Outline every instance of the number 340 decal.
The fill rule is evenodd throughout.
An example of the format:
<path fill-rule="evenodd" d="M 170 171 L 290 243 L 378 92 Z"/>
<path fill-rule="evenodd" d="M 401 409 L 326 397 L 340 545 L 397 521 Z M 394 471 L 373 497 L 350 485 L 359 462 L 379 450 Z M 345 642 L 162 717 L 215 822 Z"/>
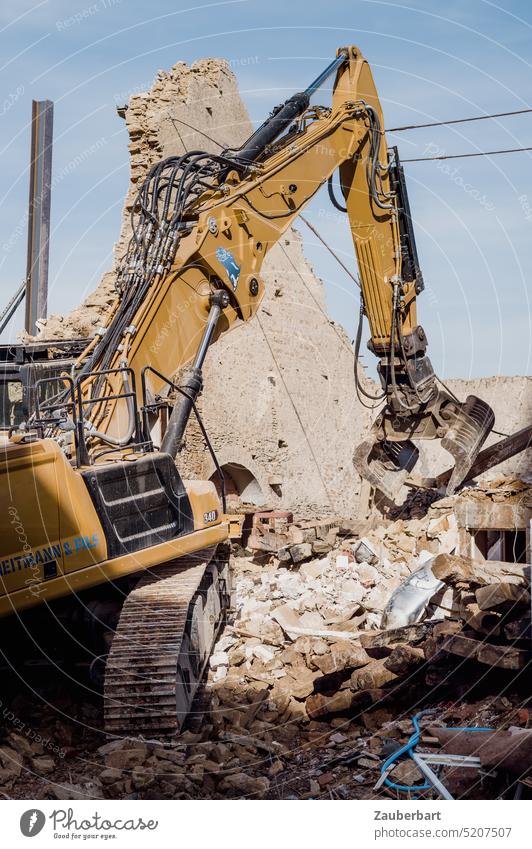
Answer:
<path fill-rule="evenodd" d="M 218 511 L 216 510 L 210 510 L 212 511 L 205 512 L 203 516 L 204 522 L 206 523 L 210 523 L 216 520 L 218 516 Z"/>

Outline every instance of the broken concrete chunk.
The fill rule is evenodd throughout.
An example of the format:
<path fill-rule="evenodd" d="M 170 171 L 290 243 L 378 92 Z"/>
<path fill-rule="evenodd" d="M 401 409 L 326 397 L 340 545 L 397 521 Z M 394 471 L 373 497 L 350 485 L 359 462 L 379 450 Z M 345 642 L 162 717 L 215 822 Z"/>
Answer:
<path fill-rule="evenodd" d="M 287 634 L 293 633 L 293 629 L 300 627 L 300 618 L 293 608 L 286 604 L 285 604 L 278 607 L 273 611 L 272 616 Z"/>
<path fill-rule="evenodd" d="M 350 710 L 353 699 L 353 694 L 348 690 L 341 690 L 331 696 L 319 693 L 308 697 L 305 704 L 308 715 L 311 719 L 318 719 L 327 716 L 346 712 Z"/>
<path fill-rule="evenodd" d="M 214 671 L 213 681 L 217 682 L 225 679 L 228 673 L 228 667 L 224 665 L 218 665 Z"/>
<path fill-rule="evenodd" d="M 53 758 L 45 755 L 46 756 L 35 757 L 31 759 L 32 769 L 39 775 L 43 775 L 48 774 L 54 771 L 56 765 Z"/>
<path fill-rule="evenodd" d="M 234 797 L 264 798 L 269 791 L 270 783 L 266 777 L 260 777 L 256 778 L 245 773 L 238 773 L 226 776 L 217 784 L 217 792 L 225 794 Z"/>
<path fill-rule="evenodd" d="M 21 774 L 23 762 L 23 755 L 19 752 L 7 746 L 0 746 L 0 783 L 5 783 L 16 778 Z"/>
<path fill-rule="evenodd" d="M 272 647 L 261 644 L 258 645 L 246 646 L 245 652 L 247 657 L 256 657 L 264 663 L 267 663 L 275 657 L 275 651 Z"/>
<path fill-rule="evenodd" d="M 322 555 L 326 554 L 332 550 L 334 543 L 324 540 L 315 540 L 312 544 L 312 548 L 313 554 L 318 555 Z"/>
<path fill-rule="evenodd" d="M 282 679 L 283 687 L 296 699 L 303 699 L 310 695 L 314 689 L 314 683 L 317 678 L 321 676 L 321 672 L 309 669 L 305 666 L 298 667 L 293 676 L 288 676 Z"/>
<path fill-rule="evenodd" d="M 372 565 L 368 563 L 362 562 L 355 568 L 355 573 L 358 580 L 362 583 L 364 587 L 369 588 L 377 584 L 380 578 L 379 571 Z"/>
<path fill-rule="evenodd" d="M 366 594 L 363 601 L 364 607 L 369 611 L 381 613 L 387 606 L 390 601 L 390 597 L 393 591 L 396 587 L 396 583 L 392 586 L 390 581 L 383 584 L 382 583 L 375 586 Z M 402 622 L 396 624 L 403 624 Z"/>
<path fill-rule="evenodd" d="M 303 543 L 290 546 L 289 550 L 291 559 L 294 564 L 300 563 L 312 557 L 312 547 L 310 543 Z"/>
<path fill-rule="evenodd" d="M 304 579 L 308 580 L 317 578 L 322 575 L 329 566 L 329 562 L 327 558 L 321 558 L 323 559 L 314 560 L 310 562 L 302 564 L 300 568 L 299 573 Z"/>
<path fill-rule="evenodd" d="M 307 635 L 303 635 L 298 637 L 293 644 L 293 650 L 298 653 L 308 656 L 313 655 L 324 655 L 329 649 L 328 643 L 324 639 Z"/>
<path fill-rule="evenodd" d="M 396 674 L 384 666 L 386 660 L 374 660 L 369 664 L 353 672 L 350 679 L 350 687 L 354 690 L 368 690 L 382 688 L 383 686 L 396 679 Z"/>
<path fill-rule="evenodd" d="M 350 565 L 350 560 L 348 554 L 344 553 L 336 555 L 336 568 L 339 570 L 345 570 L 349 569 Z"/>
<path fill-rule="evenodd" d="M 364 666 L 370 662 L 370 658 L 366 651 L 361 647 L 355 645 L 349 641 L 344 640 L 334 643 L 331 647 L 329 652 L 320 656 L 316 655 L 312 656 L 312 663 L 320 669 L 322 673 L 326 675 L 331 673 L 338 672 L 348 669 L 355 669 Z"/>
<path fill-rule="evenodd" d="M 108 752 L 105 757 L 105 762 L 107 767 L 123 770 L 142 764 L 146 758 L 148 753 L 147 745 L 139 741 L 123 740 L 125 741 L 119 741 L 122 745 Z"/>
<path fill-rule="evenodd" d="M 221 651 L 217 651 L 216 653 L 212 654 L 209 660 L 209 664 L 211 669 L 215 670 L 220 666 L 227 666 L 229 662 L 229 656 L 227 652 Z"/>
<path fill-rule="evenodd" d="M 325 624 L 324 619 L 319 612 L 315 611 L 306 611 L 299 617 L 300 625 L 306 628 L 313 629 L 319 631 L 323 629 Z"/>
<path fill-rule="evenodd" d="M 383 664 L 387 669 L 396 675 L 405 675 L 410 673 L 423 664 L 425 659 L 423 650 L 414 646 L 404 645 L 395 646 L 390 655 L 384 659 Z"/>

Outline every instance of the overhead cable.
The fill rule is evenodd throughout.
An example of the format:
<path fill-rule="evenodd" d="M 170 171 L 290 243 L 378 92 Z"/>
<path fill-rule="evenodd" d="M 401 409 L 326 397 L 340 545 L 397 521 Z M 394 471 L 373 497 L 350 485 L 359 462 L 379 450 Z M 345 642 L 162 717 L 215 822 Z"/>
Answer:
<path fill-rule="evenodd" d="M 401 159 L 401 163 L 413 162 L 430 161 L 466 158 L 495 155 L 500 154 L 506 154 L 529 151 L 532 151 L 532 147 L 519 147 L 521 148 L 506 149 L 456 154 L 448 154 L 417 158 Z"/>
<path fill-rule="evenodd" d="M 532 112 L 532 108 L 526 108 L 526 109 L 497 113 L 486 115 L 432 122 L 400 126 L 388 129 L 388 132 L 401 132 L 415 129 L 464 123 L 503 117 L 519 115 Z"/>

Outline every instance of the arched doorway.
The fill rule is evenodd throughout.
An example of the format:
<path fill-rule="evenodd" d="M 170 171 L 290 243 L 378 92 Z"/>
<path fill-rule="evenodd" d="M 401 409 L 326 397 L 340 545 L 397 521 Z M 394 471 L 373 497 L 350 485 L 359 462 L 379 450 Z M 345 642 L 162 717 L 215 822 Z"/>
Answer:
<path fill-rule="evenodd" d="M 263 492 L 259 483 L 253 474 L 244 466 L 238 463 L 226 463 L 221 466 L 225 482 L 226 496 L 229 502 L 238 502 L 260 506 L 264 505 L 267 500 Z M 210 479 L 216 486 L 219 491 L 218 475 L 215 471 Z"/>

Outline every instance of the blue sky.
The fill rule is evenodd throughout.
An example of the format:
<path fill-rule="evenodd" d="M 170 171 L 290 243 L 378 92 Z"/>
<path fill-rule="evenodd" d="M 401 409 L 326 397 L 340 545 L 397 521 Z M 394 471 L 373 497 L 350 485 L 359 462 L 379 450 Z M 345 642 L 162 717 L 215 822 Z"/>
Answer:
<path fill-rule="evenodd" d="M 273 105 L 310 82 L 343 44 L 357 44 L 371 63 L 388 127 L 526 108 L 532 104 L 532 8 L 523 0 L 500 4 L 479 0 L 455 2 L 372 0 L 331 0 L 311 3 L 306 0 L 232 0 L 228 2 L 109 0 L 3 0 L 0 10 L 0 309 L 25 274 L 30 100 L 48 98 L 55 101 L 54 176 L 50 270 L 50 312 L 68 311 L 96 285 L 102 272 L 109 267 L 128 178 L 127 135 L 115 106 L 126 101 L 130 93 L 148 88 L 157 70 L 210 55 L 230 60 L 253 121 L 261 121 Z M 431 358 L 438 372 L 446 377 L 529 373 L 531 360 L 532 157 L 530 153 L 405 165 L 422 269 L 427 288 L 419 303 L 420 319 L 429 334 Z M 388 142 L 398 144 L 402 158 L 532 146 L 532 114 L 389 135 Z M 330 313 L 353 336 L 358 303 L 352 284 L 301 223 L 306 252 L 324 280 Z M 308 209 L 308 216 L 348 264 L 355 265 L 347 222 L 335 213 L 322 192 Z M 24 319 L 20 309 L 1 341 L 14 338 Z M 315 100 L 328 103 L 326 88 Z"/>

